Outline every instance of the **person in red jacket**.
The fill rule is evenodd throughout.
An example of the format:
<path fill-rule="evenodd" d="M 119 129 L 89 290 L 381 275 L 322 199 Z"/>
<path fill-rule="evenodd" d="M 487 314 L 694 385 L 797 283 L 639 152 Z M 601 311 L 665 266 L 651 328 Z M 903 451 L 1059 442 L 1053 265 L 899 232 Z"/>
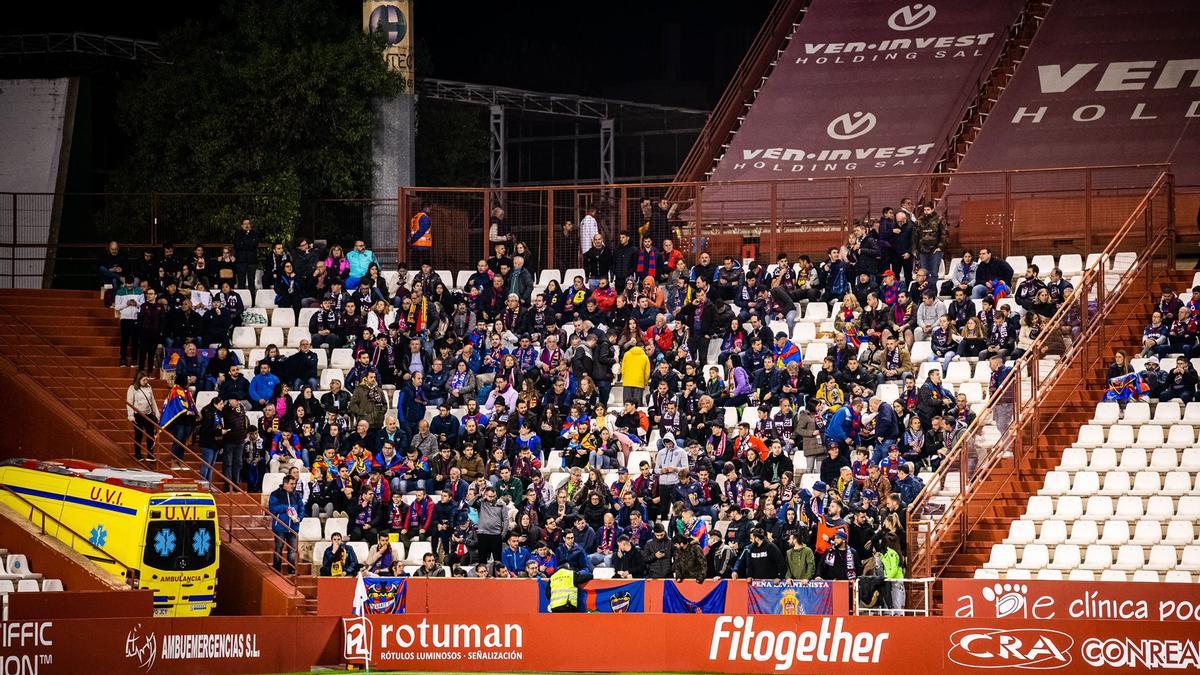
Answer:
<path fill-rule="evenodd" d="M 401 530 L 401 537 L 407 549 L 413 539 L 426 539 L 433 525 L 435 506 L 432 500 L 426 494 L 424 488 L 417 488 L 414 492 L 415 499 L 409 506 L 407 517 L 405 525 Z"/>

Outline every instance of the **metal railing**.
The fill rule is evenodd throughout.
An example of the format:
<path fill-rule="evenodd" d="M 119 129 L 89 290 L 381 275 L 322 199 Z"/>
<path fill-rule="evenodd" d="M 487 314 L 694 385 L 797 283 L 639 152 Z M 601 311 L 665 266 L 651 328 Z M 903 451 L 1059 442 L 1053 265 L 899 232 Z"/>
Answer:
<path fill-rule="evenodd" d="M 0 489 L 29 509 L 28 515 L 24 515 L 10 504 L 6 505 L 39 528 L 42 535 L 55 537 L 63 541 L 73 550 L 95 562 L 107 564 L 123 569 L 123 583 L 135 588 L 138 572 L 92 542 L 91 538 L 80 533 L 5 484 L 0 483 Z M 57 530 L 53 533 L 48 532 L 46 524 L 47 518 Z M 70 536 L 69 540 L 64 539 L 63 532 Z"/>
<path fill-rule="evenodd" d="M 1173 183 L 1171 174 L 1164 172 L 1159 176 L 1106 247 L 1088 267 L 1079 286 L 1042 329 L 1028 351 L 1015 361 L 1010 374 L 989 396 L 981 412 L 959 437 L 920 495 L 908 506 L 910 566 L 921 576 L 939 576 L 957 552 L 964 549 L 974 529 L 1004 493 L 1000 488 L 1022 474 L 1021 464 L 1027 450 L 1035 447 L 1069 399 L 1065 399 L 1049 413 L 1045 408 L 1063 374 L 1078 369 L 1080 378 L 1071 395 L 1088 385 L 1088 375 L 1103 357 L 1105 322 L 1140 282 L 1146 282 L 1143 296 L 1154 279 L 1156 263 L 1172 270 L 1174 263 Z M 995 423 L 1000 436 L 988 438 L 987 429 Z M 1144 237 L 1146 246 L 1130 246 L 1133 237 Z"/>
<path fill-rule="evenodd" d="M 851 584 L 852 594 L 852 613 L 856 616 L 931 616 L 933 594 L 932 589 L 936 579 L 930 578 L 885 579 L 876 590 L 879 595 L 878 599 L 869 606 L 863 603 L 866 599 L 860 586 L 866 579 L 860 577 Z M 903 606 L 895 607 L 897 589 Z"/>
<path fill-rule="evenodd" d="M 132 435 L 132 424 L 123 424 L 124 414 L 117 420 L 113 420 L 111 406 L 101 406 L 105 402 L 120 401 L 123 408 L 129 408 L 124 391 L 120 391 L 95 375 L 92 368 L 80 362 L 0 303 L 0 314 L 8 325 L 18 329 L 15 334 L 0 332 L 0 356 L 51 393 L 62 398 L 80 418 L 85 428 L 106 436 L 114 431 Z M 223 499 L 214 493 L 219 527 L 226 541 L 250 540 L 267 538 L 291 546 L 290 542 L 274 533 L 270 524 L 283 522 L 261 506 L 257 497 L 242 488 L 218 469 L 206 463 L 200 454 L 159 425 L 159 421 L 134 411 L 135 415 L 148 422 L 156 445 L 170 448 L 177 444 L 184 449 L 185 458 L 193 463 L 210 468 L 213 484 L 222 483 L 231 497 Z M 269 563 L 257 562 L 298 590 L 299 553 L 297 549 L 297 564 L 289 573 L 276 570 Z M 178 469 L 165 462 L 154 470 L 200 481 L 199 473 L 189 465 Z M 124 466 L 134 461 L 114 444 L 106 452 L 114 466 Z M 54 354 L 56 362 L 53 368 L 41 364 L 46 350 Z M 253 521 L 265 518 L 266 525 L 248 525 L 245 521 Z M 254 545 L 246 543 L 245 547 L 254 553 Z"/>
<path fill-rule="evenodd" d="M 286 227 L 274 223 L 263 232 L 281 229 L 345 246 L 361 236 L 370 245 L 385 270 L 406 261 L 409 220 L 426 201 L 432 204 L 434 269 L 469 270 L 492 252 L 487 233 L 493 207 L 502 206 L 515 243 L 524 243 L 526 260 L 536 269 L 582 267 L 579 235 L 564 231 L 564 222 L 580 223 L 588 206 L 595 206 L 600 231 L 611 245 L 619 232 L 635 233 L 645 220 L 641 202 L 666 197 L 678 206 L 669 224 L 681 251 L 773 260 L 778 253 L 822 255 L 827 248 L 843 245 L 856 220 L 876 219 L 883 206 L 897 206 L 902 197 L 918 197 L 953 177 L 953 184 L 937 205 L 951 231 L 947 260 L 962 250 L 988 247 L 1001 255 L 1039 253 L 1050 246 L 1060 253 L 1088 253 L 1110 237 L 1167 164 L 1001 171 L 777 180 L 492 188 L 415 187 L 398 189 L 396 199 L 301 201 L 297 221 Z M 203 242 L 209 259 L 218 255 L 221 242 L 229 243 L 243 216 L 269 225 L 279 218 L 278 200 L 260 195 L 161 194 L 0 193 L 0 285 L 96 288 L 96 259 L 105 241 L 75 242 L 82 232 L 96 238 L 116 236 L 127 250 L 175 243 L 177 259 L 187 261 L 196 242 Z M 64 235 L 48 243 L 52 222 Z M 42 260 L 52 271 L 41 272 Z"/>

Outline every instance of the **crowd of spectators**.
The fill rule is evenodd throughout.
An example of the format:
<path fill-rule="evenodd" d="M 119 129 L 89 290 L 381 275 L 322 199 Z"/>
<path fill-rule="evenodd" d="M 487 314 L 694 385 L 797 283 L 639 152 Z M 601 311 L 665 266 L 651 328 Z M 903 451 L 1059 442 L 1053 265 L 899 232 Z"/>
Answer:
<path fill-rule="evenodd" d="M 1116 352 L 1107 372 L 1110 389 L 1106 396 L 1123 405 L 1132 398 L 1146 397 L 1163 401 L 1177 400 L 1183 405 L 1200 400 L 1200 378 L 1191 360 L 1200 356 L 1200 286 L 1193 287 L 1187 301 L 1177 295 L 1171 287 L 1164 286 L 1160 297 L 1149 311 L 1149 322 L 1143 330 L 1139 355 L 1141 362 L 1137 364 L 1123 351 Z"/>
<path fill-rule="evenodd" d="M 917 217 L 909 200 L 856 227 L 848 243 L 817 261 L 783 255 L 771 266 L 679 250 L 666 227 L 621 232 L 613 246 L 588 222 L 581 276 L 535 288 L 534 261 L 507 252 L 513 237 L 500 237 L 463 288 L 449 288 L 427 260 L 390 284 L 363 241 L 316 251 L 309 240 L 271 243 L 260 263 L 258 234 L 248 220 L 214 260 L 200 247 L 184 262 L 168 247 L 131 265 L 114 242 L 100 261 L 101 276 L 114 283 L 122 322 L 122 358 L 149 370 L 154 349 L 183 346 L 175 381 L 218 396 L 196 414 L 196 440 L 211 463 L 255 491 L 268 471 L 290 475 L 269 499 L 282 549 L 275 565 L 293 564 L 297 527 L 303 517 L 348 517 L 347 540 L 371 543 L 373 555 L 348 566 L 349 547 L 338 545 L 333 560 L 315 561 L 328 574 L 358 566 L 382 574 L 398 564 L 382 541 L 429 542 L 434 564 L 500 576 L 544 576 L 566 559 L 577 569 L 612 566 L 617 577 L 729 577 L 852 578 L 866 574 L 903 576 L 905 509 L 923 489 L 918 472 L 935 468 L 975 417 L 968 400 L 942 385 L 942 370 L 958 359 L 989 361 L 994 391 L 1009 373 L 1005 360 L 1018 356 L 1073 290 L 1056 269 L 1043 281 L 1036 266 L 1014 281 L 1012 268 L 986 249 L 963 255 L 940 280 L 947 228 L 927 206 Z M 316 307 L 307 327 L 312 337 L 287 357 L 273 344 L 257 364 L 239 364 L 227 347 L 246 307 L 234 289 L 253 289 L 257 268 L 279 307 Z M 829 355 L 811 369 L 790 330 L 810 302 L 835 307 Z M 352 348 L 355 366 L 318 395 L 316 349 Z M 915 341 L 929 341 L 936 368 L 920 384 L 910 350 Z M 215 288 L 209 306 L 191 306 L 189 291 Z M 726 407 L 755 420 L 726 426 Z M 900 396 L 886 402 L 876 394 L 882 384 L 894 385 Z M 202 364 L 193 355 L 196 345 L 218 350 Z M 235 427 L 249 409 L 263 412 L 260 421 Z M 427 209 L 418 214 L 423 232 L 436 228 Z M 123 305 L 123 294 L 143 299 Z"/>

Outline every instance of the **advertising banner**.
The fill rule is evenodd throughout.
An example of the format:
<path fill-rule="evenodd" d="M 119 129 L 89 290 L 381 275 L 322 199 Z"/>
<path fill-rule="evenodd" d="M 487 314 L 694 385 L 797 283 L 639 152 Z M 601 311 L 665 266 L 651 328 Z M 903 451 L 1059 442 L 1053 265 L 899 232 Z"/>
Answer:
<path fill-rule="evenodd" d="M 1152 2 L 1128 2 L 1124 0 L 1092 0 L 1053 4 L 1012 81 L 1008 84 L 961 165 L 961 171 L 1171 162 L 1179 185 L 1200 186 L 1200 67 L 1200 42 L 1197 38 L 1200 4 L 1190 0 L 1156 0 Z"/>
<path fill-rule="evenodd" d="M 410 0 L 365 0 L 363 4 L 363 32 L 381 35 L 385 44 L 383 55 L 390 69 L 399 72 L 405 79 L 405 93 L 412 93 L 414 86 L 414 66 L 412 16 L 412 5 Z"/>
<path fill-rule="evenodd" d="M 534 612 L 534 594 L 538 592 L 537 580 L 526 579 L 468 578 L 407 578 L 404 596 L 405 613 L 442 615 L 472 614 L 479 611 L 481 598 L 485 598 L 488 610 L 500 614 Z M 637 580 L 644 588 L 624 588 L 630 595 L 630 606 L 626 612 L 641 611 L 648 613 L 675 613 L 681 608 L 672 602 L 691 602 L 703 604 L 703 613 L 748 614 L 749 581 L 742 579 L 698 582 L 691 580 L 677 582 L 661 579 Z M 319 615 L 340 617 L 352 615 L 357 584 L 354 578 L 319 577 L 317 581 L 317 610 Z M 832 603 L 829 614 L 833 616 L 847 616 L 850 610 L 850 583 L 845 581 L 827 582 L 832 589 Z M 604 604 L 613 591 L 629 584 L 626 580 L 588 580 L 580 589 L 598 591 L 599 604 Z M 633 609 L 635 601 L 644 603 L 642 610 Z M 637 601 L 635 596 L 640 589 L 641 600 Z M 677 593 L 672 593 L 667 586 L 673 587 Z M 684 612 L 692 613 L 685 605 Z"/>
<path fill-rule="evenodd" d="M 593 672 L 601 662 L 603 670 L 620 672 L 811 673 L 830 675 L 878 672 L 890 675 L 1035 671 L 1106 673 L 1137 673 L 1200 668 L 1200 636 L 1193 625 L 1181 622 L 1049 621 L 1032 624 L 1024 620 L 891 617 L 818 617 L 788 616 L 475 614 L 456 616 L 395 615 L 344 619 L 343 658 L 378 670 L 507 671 Z M 603 641 L 579 642 L 562 636 L 604 636 Z"/>
<path fill-rule="evenodd" d="M 579 607 L 581 611 L 596 613 L 642 613 L 645 608 L 645 581 L 635 581 L 614 586 L 602 587 L 592 587 L 586 586 L 578 589 Z M 540 579 L 537 584 L 537 599 L 539 612 L 549 613 L 549 581 Z"/>
<path fill-rule="evenodd" d="M 270 673 L 308 671 L 312 664 L 337 661 L 341 639 L 338 621 L 331 617 L 219 617 L 172 619 L 122 618 L 0 622 L 0 673 L 7 675 L 73 675 L 79 673 Z"/>
<path fill-rule="evenodd" d="M 961 618 L 1016 618 L 1030 620 L 1057 620 L 1066 619 L 1144 621 L 1200 621 L 1200 584 L 1135 583 L 1055 581 L 1008 581 L 946 578 L 942 581 L 944 614 Z"/>
<path fill-rule="evenodd" d="M 750 614 L 810 615 L 829 615 L 833 613 L 833 604 L 834 586 L 832 582 L 816 580 L 812 581 L 794 581 L 754 580 L 750 582 L 748 604 Z"/>
<path fill-rule="evenodd" d="M 713 181 L 891 175 L 927 172 L 933 168 L 939 146 L 946 140 L 995 61 L 1008 26 L 1017 16 L 1022 3 L 1012 0 L 941 0 L 935 3 L 900 4 L 892 0 L 814 0 L 797 27 L 714 171 Z"/>

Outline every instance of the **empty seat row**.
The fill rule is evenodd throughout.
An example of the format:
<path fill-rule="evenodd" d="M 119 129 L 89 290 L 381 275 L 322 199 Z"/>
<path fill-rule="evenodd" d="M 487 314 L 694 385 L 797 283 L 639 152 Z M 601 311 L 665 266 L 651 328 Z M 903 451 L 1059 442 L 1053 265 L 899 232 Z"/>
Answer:
<path fill-rule="evenodd" d="M 1192 446 L 1196 443 L 1195 428 L 1192 424 L 1172 424 L 1164 437 L 1163 426 L 1155 424 L 1143 424 L 1137 427 L 1127 424 L 1114 424 L 1106 428 L 1096 424 L 1081 425 L 1075 447 L 1090 448 L 1105 446 L 1123 448 L 1131 446 L 1146 447 L 1156 447 L 1163 446 L 1180 448 Z"/>
<path fill-rule="evenodd" d="M 1181 555 L 1175 546 L 1164 544 L 1150 546 L 1148 555 L 1144 546 L 1133 544 L 1124 544 L 1117 547 L 1115 555 L 1112 546 L 1105 544 L 1090 544 L 1083 548 L 1077 544 L 1061 544 L 1052 547 L 1037 543 L 1025 545 L 1018 556 L 1017 545 L 1001 543 L 993 545 L 989 560 L 984 564 L 984 568 L 1004 570 L 1012 568 L 1034 570 L 1045 568 L 1065 570 L 1081 569 L 1102 570 L 1113 568 L 1129 571 L 1143 569 L 1162 571 L 1178 568 L 1189 572 L 1200 571 L 1200 545 L 1184 546 Z"/>
<path fill-rule="evenodd" d="M 1022 519 L 1036 522 L 1053 518 L 1067 522 L 1081 520 L 1105 521 L 1113 518 L 1129 521 L 1137 521 L 1143 518 L 1164 521 L 1176 519 L 1193 521 L 1200 520 L 1200 496 L 1190 495 L 1179 497 L 1177 503 L 1171 496 L 1155 495 L 1145 498 L 1141 496 L 1127 495 L 1115 497 L 1108 495 L 1095 495 L 1084 498 L 1076 495 L 1054 497 L 1043 495 L 1029 497 L 1026 511 Z"/>
<path fill-rule="evenodd" d="M 42 580 L 34 579 L 21 579 L 16 581 L 9 579 L 0 579 L 0 595 L 15 592 L 55 592 L 64 591 L 64 585 L 60 579 L 46 579 Z"/>
<path fill-rule="evenodd" d="M 1064 570 L 1045 568 L 1034 571 L 1014 568 L 1003 571 L 985 568 L 980 568 L 975 571 L 974 578 L 979 579 L 1037 580 L 1044 581 L 1076 581 L 1093 582 L 1097 580 L 1107 582 L 1145 582 L 1192 583 L 1193 577 L 1189 571 L 1181 570 L 1168 570 L 1161 576 L 1156 570 L 1136 570 L 1131 574 L 1124 570 L 1112 569 L 1101 571 L 1098 576 L 1094 570 L 1082 569 Z"/>
<path fill-rule="evenodd" d="M 1020 546 L 1034 543 L 1053 545 L 1068 543 L 1082 545 L 1097 543 L 1113 546 L 1129 543 L 1147 546 L 1161 543 L 1177 546 L 1188 546 L 1196 541 L 1194 520 L 1169 520 L 1164 534 L 1162 522 L 1155 519 L 1145 519 L 1136 521 L 1131 535 L 1130 521 L 1119 519 L 1106 520 L 1101 531 L 1100 521 L 1079 519 L 1071 523 L 1063 520 L 1051 519 L 1038 522 L 1021 519 L 1011 523 L 1008 537 L 1002 542 Z"/>
<path fill-rule="evenodd" d="M 1129 447 L 1119 453 L 1119 462 L 1117 449 L 1110 447 L 1102 447 L 1089 451 L 1083 448 L 1072 447 L 1065 449 L 1058 470 L 1069 472 L 1088 470 L 1095 472 L 1105 472 L 1119 469 L 1128 472 L 1137 472 L 1145 470 L 1164 472 L 1179 470 L 1190 472 L 1200 472 L 1200 447 L 1187 448 L 1182 450 L 1171 447 L 1156 447 L 1148 456 L 1146 448 L 1139 447 Z"/>
<path fill-rule="evenodd" d="M 1078 471 L 1073 474 L 1056 470 L 1047 473 L 1044 485 L 1039 491 L 1040 495 L 1053 496 L 1066 495 L 1089 496 L 1098 494 L 1115 496 L 1128 495 L 1149 495 L 1160 494 L 1172 496 L 1180 496 L 1193 493 L 1193 474 L 1183 471 L 1170 471 L 1164 474 L 1154 471 L 1144 470 L 1132 474 L 1126 471 L 1114 470 L 1101 474 L 1095 471 Z"/>

